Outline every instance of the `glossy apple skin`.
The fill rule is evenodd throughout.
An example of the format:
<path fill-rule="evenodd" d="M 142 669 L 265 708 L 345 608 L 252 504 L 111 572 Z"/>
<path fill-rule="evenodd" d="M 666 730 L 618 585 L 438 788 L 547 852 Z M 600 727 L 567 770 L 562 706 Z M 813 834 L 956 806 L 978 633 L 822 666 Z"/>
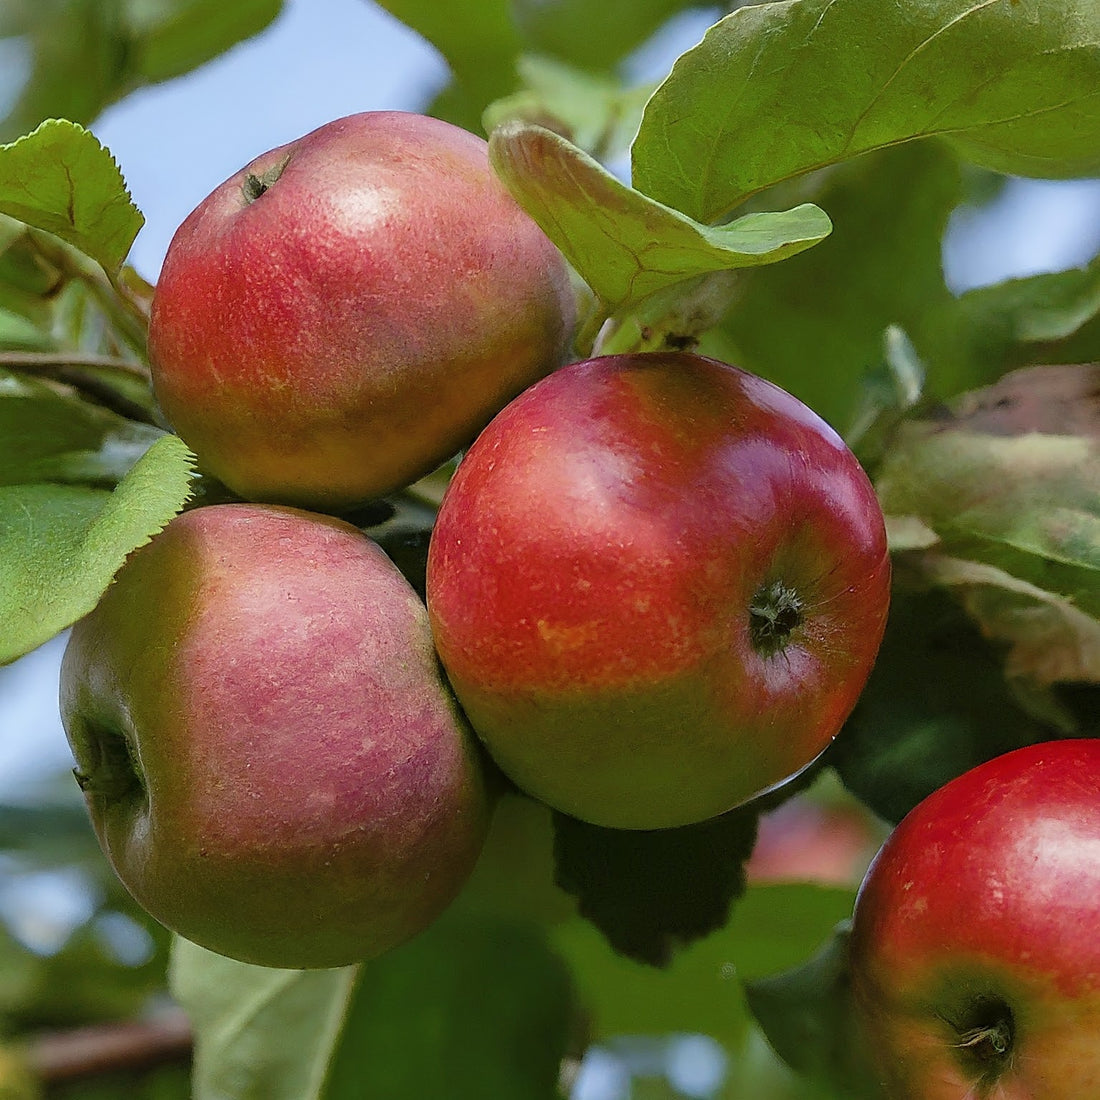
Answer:
<path fill-rule="evenodd" d="M 202 946 L 246 962 L 289 968 L 333 967 L 378 955 L 422 929 L 447 906 L 475 865 L 490 810 L 476 744 L 440 676 L 422 603 L 379 548 L 349 524 L 291 509 L 241 504 L 210 506 L 183 514 L 129 559 L 96 609 L 74 627 L 62 664 L 61 711 L 96 832 L 109 861 L 137 901 L 162 923 Z"/>
<path fill-rule="evenodd" d="M 168 250 L 153 301 L 148 344 L 156 395 L 167 419 L 212 473 L 245 498 L 337 510 L 405 486 L 459 451 L 507 400 L 562 362 L 572 328 L 574 305 L 566 266 L 559 253 L 492 174 L 484 140 L 441 121 L 403 112 L 368 112 L 337 120 L 261 156 L 217 188 L 180 226 Z M 248 179 L 275 173 L 282 173 L 251 202 Z"/>
<path fill-rule="evenodd" d="M 900 823 L 872 863 L 857 899 L 851 943 L 852 988 L 871 1050 L 876 1052 L 890 1100 L 958 1100 L 963 1097 L 996 1097 L 1000 1100 L 1080 1100 L 1100 1093 L 1100 740 L 1065 740 L 1018 749 L 971 770 L 933 793 Z M 998 1059 L 971 1028 L 988 1027 L 998 1018 L 1011 1019 L 1008 1050 Z"/>
<path fill-rule="evenodd" d="M 808 408 L 772 384 L 717 361 L 684 353 L 603 357 L 567 366 L 531 388 L 498 415 L 465 455 L 445 495 L 429 550 L 427 590 L 433 633 L 446 670 L 471 723 L 503 770 L 524 790 L 565 812 L 601 826 L 644 829 L 677 826 L 716 816 L 800 771 L 830 743 L 854 704 L 877 653 L 887 614 L 890 569 L 881 512 L 867 477 L 837 435 Z M 790 587 L 802 604 L 802 618 L 783 647 L 767 655 L 753 645 L 751 604 L 774 581 Z"/>

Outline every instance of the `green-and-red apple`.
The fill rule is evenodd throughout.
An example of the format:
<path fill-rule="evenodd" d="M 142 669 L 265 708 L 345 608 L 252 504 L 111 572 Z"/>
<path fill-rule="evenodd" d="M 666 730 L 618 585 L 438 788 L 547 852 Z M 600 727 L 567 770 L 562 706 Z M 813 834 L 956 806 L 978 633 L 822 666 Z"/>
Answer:
<path fill-rule="evenodd" d="M 851 941 L 851 971 L 857 1011 L 891 1100 L 1083 1100 L 1100 1092 L 1100 740 L 1064 740 L 1018 749 L 970 770 L 924 799 L 896 828 L 871 865 L 857 899 Z"/>
<path fill-rule="evenodd" d="M 487 827 L 488 803 L 477 746 L 441 677 L 422 602 L 379 548 L 349 524 L 288 508 L 230 503 L 185 512 L 128 560 L 96 609 L 75 626 L 63 660 L 61 706 L 79 777 L 100 842 L 123 883 L 153 916 L 188 939 L 242 961 L 289 968 L 335 967 L 377 955 L 422 930 L 451 901 L 474 866 Z"/>
<path fill-rule="evenodd" d="M 571 335 L 574 306 L 566 265 L 559 253 L 491 172 L 483 139 L 436 119 L 403 112 L 370 112 L 342 118 L 262 155 L 216 189 L 180 226 L 168 250 L 153 301 L 148 343 L 156 395 L 169 422 L 200 458 L 201 465 L 245 498 L 337 510 L 405 486 L 457 452 L 511 397 L 561 363 Z"/>
<path fill-rule="evenodd" d="M 886 620 L 890 573 L 883 519 L 868 478 L 838 436 L 808 408 L 774 385 L 723 363 L 690 354 L 640 354 L 598 358 L 567 366 L 527 390 L 496 417 L 465 455 L 445 495 L 430 545 L 427 581 L 429 612 L 440 655 L 471 723 L 503 770 L 525 791 L 574 816 L 602 826 L 645 829 L 686 825 L 721 813 L 796 774 L 825 750 L 852 708 L 874 661 Z"/>

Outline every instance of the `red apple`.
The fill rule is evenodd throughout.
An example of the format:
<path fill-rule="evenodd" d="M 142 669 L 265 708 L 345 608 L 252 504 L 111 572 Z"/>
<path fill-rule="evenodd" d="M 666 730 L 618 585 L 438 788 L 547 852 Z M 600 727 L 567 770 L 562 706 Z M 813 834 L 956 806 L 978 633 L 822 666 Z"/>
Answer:
<path fill-rule="evenodd" d="M 495 418 L 467 453 L 445 495 L 429 549 L 427 592 L 433 631 L 442 660 L 471 723 L 503 770 L 524 790 L 566 813 L 609 827 L 647 829 L 682 825 L 717 815 L 799 772 L 829 744 L 851 709 L 868 675 L 885 626 L 890 572 L 882 515 L 867 477 L 837 435 L 809 409 L 778 387 L 723 363 L 690 354 L 636 354 L 593 359 L 566 367 L 526 391 Z"/>
<path fill-rule="evenodd" d="M 1067 740 L 1025 747 L 974 768 L 930 795 L 901 822 L 873 861 L 857 898 L 851 942 L 852 979 L 857 1011 L 891 1100 L 1084 1100 L 1100 1093 L 1100 740 Z"/>
<path fill-rule="evenodd" d="M 573 300 L 565 263 L 559 253 L 492 174 L 482 139 L 436 119 L 400 112 L 372 112 L 339 119 L 257 158 L 215 190 L 181 225 L 168 250 L 153 302 L 148 345 L 156 394 L 168 421 L 197 454 L 203 467 L 246 498 L 337 509 L 393 491 L 424 475 L 467 443 L 505 402 L 562 362 L 572 327 Z"/>
<path fill-rule="evenodd" d="M 377 546 L 348 524 L 288 508 L 221 504 L 184 513 L 128 560 L 96 609 L 74 627 L 62 665 L 61 709 L 99 841 L 123 883 L 153 916 L 188 939 L 246 962 L 289 968 L 340 966 L 374 956 L 417 933 L 445 908 L 473 868 L 488 824 L 487 797 L 476 745 L 440 675 L 422 602 Z"/>

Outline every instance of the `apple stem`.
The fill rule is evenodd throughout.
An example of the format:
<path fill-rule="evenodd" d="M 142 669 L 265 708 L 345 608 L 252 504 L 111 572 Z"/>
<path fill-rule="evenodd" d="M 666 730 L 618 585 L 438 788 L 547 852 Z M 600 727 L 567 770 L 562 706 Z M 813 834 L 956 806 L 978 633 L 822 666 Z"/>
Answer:
<path fill-rule="evenodd" d="M 756 594 L 750 606 L 750 636 L 753 647 L 759 653 L 767 657 L 773 656 L 785 647 L 792 633 L 803 622 L 803 604 L 797 593 L 780 581 L 775 581 L 762 587 Z"/>

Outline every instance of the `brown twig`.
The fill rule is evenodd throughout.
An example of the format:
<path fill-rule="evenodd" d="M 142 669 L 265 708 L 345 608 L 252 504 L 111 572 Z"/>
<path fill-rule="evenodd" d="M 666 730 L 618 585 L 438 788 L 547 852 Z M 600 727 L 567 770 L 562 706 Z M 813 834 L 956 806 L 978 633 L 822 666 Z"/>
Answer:
<path fill-rule="evenodd" d="M 0 366 L 37 374 L 51 374 L 59 368 L 70 367 L 80 367 L 105 370 L 120 373 L 147 382 L 150 374 L 141 364 L 119 357 L 73 352 L 0 352 Z"/>
<path fill-rule="evenodd" d="M 192 1034 L 188 1020 L 183 1010 L 173 1009 L 158 1014 L 146 1020 L 91 1026 L 63 1032 L 42 1034 L 30 1040 L 27 1049 L 27 1066 L 44 1085 L 52 1085 L 114 1071 L 140 1071 L 168 1062 L 183 1061 L 191 1058 Z"/>

